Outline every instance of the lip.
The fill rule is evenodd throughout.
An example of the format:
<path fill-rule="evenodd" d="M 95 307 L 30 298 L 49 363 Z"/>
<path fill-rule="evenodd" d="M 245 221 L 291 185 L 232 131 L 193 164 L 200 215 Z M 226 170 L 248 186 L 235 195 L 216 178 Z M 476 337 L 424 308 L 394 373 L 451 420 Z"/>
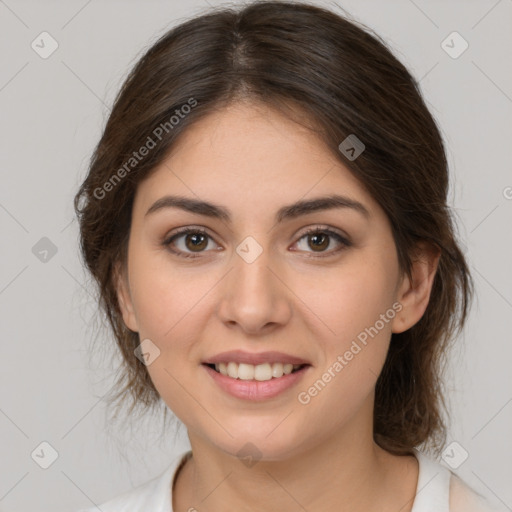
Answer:
<path fill-rule="evenodd" d="M 260 401 L 272 398 L 291 388 L 300 381 L 311 366 L 309 364 L 298 370 L 292 373 L 283 375 L 282 377 L 270 379 L 266 381 L 246 380 L 235 379 L 221 374 L 204 363 L 201 365 L 208 373 L 219 387 L 225 392 L 237 398 L 253 401 Z"/>
<path fill-rule="evenodd" d="M 311 365 L 309 361 L 282 352 L 272 351 L 257 353 L 252 353 L 240 350 L 233 350 L 220 353 L 203 361 L 203 364 L 213 364 L 233 362 L 256 365 L 266 363 L 280 363 L 284 364 L 289 363 L 296 365 L 301 364 Z"/>

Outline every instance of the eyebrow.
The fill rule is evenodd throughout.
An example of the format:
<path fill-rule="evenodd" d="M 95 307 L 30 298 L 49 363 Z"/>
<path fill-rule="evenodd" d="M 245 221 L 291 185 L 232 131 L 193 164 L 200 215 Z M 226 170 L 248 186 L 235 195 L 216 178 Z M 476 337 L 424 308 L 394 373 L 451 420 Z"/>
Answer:
<path fill-rule="evenodd" d="M 297 217 L 319 211 L 340 208 L 346 208 L 358 212 L 368 219 L 370 215 L 369 211 L 362 203 L 345 196 L 334 194 L 307 200 L 301 200 L 289 205 L 280 208 L 277 212 L 275 218 L 276 222 L 280 222 L 293 219 Z M 230 223 L 232 218 L 229 210 L 222 206 L 213 203 L 182 196 L 166 195 L 155 202 L 147 211 L 145 216 L 166 208 L 179 208 L 189 212 L 221 220 Z"/>

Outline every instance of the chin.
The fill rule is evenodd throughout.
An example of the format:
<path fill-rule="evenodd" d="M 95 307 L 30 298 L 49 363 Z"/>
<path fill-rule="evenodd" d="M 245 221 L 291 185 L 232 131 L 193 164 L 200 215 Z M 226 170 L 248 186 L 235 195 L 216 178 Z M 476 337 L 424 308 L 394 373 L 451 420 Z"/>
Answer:
<path fill-rule="evenodd" d="M 288 419 L 283 420 L 287 414 L 272 419 L 268 418 L 257 421 L 245 420 L 224 426 L 231 433 L 233 437 L 225 433 L 219 438 L 211 439 L 211 443 L 224 452 L 234 457 L 244 459 L 249 456 L 248 460 L 275 461 L 286 460 L 305 447 L 305 439 L 297 437 L 297 433 Z"/>

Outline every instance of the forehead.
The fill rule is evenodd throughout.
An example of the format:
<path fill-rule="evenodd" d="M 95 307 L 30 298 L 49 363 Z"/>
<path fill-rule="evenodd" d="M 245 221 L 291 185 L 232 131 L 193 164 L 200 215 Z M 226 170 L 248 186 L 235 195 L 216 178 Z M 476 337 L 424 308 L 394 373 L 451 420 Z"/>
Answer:
<path fill-rule="evenodd" d="M 312 131 L 263 104 L 235 104 L 210 114 L 190 126 L 183 132 L 167 157 L 138 187 L 136 203 L 147 209 L 153 202 L 166 193 L 199 198 L 229 205 L 232 210 L 260 212 L 264 209 L 276 210 L 284 204 L 295 203 L 298 199 L 337 193 L 365 203 L 369 211 L 378 207 L 364 188 L 343 163 L 332 154 Z"/>

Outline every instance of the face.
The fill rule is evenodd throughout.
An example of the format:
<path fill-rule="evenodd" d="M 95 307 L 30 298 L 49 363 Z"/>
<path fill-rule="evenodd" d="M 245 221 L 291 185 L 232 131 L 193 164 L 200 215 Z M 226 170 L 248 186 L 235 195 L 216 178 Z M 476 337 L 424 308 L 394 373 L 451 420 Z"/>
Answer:
<path fill-rule="evenodd" d="M 120 281 L 118 293 L 126 325 L 139 334 L 151 354 L 147 370 L 164 403 L 186 424 L 190 436 L 234 456 L 249 440 L 266 460 L 278 460 L 308 449 L 340 433 L 349 431 L 354 425 L 371 431 L 373 392 L 388 349 L 391 333 L 406 329 L 405 310 L 411 323 L 416 320 L 407 303 L 407 280 L 401 277 L 390 225 L 385 213 L 339 160 L 335 159 L 312 133 L 275 112 L 257 105 L 237 104 L 197 122 L 186 131 L 165 162 L 138 186 L 134 203 L 125 278 Z M 255 365 L 240 365 L 240 380 L 219 373 L 205 365 L 227 350 L 245 352 L 222 357 L 225 363 L 254 361 Z M 297 202 L 306 202 L 335 195 L 343 197 L 335 206 L 318 208 L 285 208 Z M 214 204 L 218 209 L 203 207 L 191 211 L 164 197 L 173 196 Z M 308 364 L 298 371 L 261 381 L 251 377 L 253 370 L 264 380 L 274 370 L 278 376 L 292 361 Z M 237 371 L 237 365 L 230 364 L 230 372 Z"/>

